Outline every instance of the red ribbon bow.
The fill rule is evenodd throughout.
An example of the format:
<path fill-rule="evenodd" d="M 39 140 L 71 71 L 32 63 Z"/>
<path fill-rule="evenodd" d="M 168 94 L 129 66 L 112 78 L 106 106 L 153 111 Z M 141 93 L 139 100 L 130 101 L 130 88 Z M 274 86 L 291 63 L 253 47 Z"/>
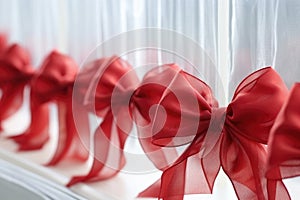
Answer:
<path fill-rule="evenodd" d="M 12 115 L 22 106 L 23 100 L 24 87 L 28 84 L 31 79 L 33 75 L 33 70 L 30 64 L 30 57 L 28 52 L 20 46 L 16 44 L 12 45 L 4 50 L 1 49 L 4 44 L 3 38 L 0 37 L 0 51 L 2 51 L 0 54 L 0 87 L 2 91 L 2 94 L 0 102 L 0 128 L 2 131 L 2 122 L 6 119 Z"/>
<path fill-rule="evenodd" d="M 125 91 L 131 91 L 138 82 L 137 76 L 135 74 L 131 74 L 123 83 L 116 85 L 117 81 L 121 79 L 125 74 L 131 71 L 131 66 L 126 62 L 117 57 L 113 57 L 109 58 L 104 58 L 90 63 L 78 74 L 77 83 L 75 87 L 79 92 L 84 91 L 86 94 L 84 103 L 89 111 L 95 113 L 104 119 L 96 130 L 93 137 L 94 145 L 94 156 L 92 165 L 88 174 L 83 176 L 77 176 L 72 178 L 68 184 L 70 186 L 79 182 L 101 180 L 109 178 L 113 176 L 119 172 L 125 164 L 123 149 L 127 136 L 127 132 L 130 132 L 132 125 L 130 116 L 128 116 L 126 111 L 125 102 L 130 100 L 130 94 Z M 117 103 L 117 113 L 113 113 L 111 106 L 112 96 L 114 89 L 121 95 L 117 98 L 123 100 Z M 120 120 L 125 126 L 126 131 L 120 128 L 117 124 Z"/>
<path fill-rule="evenodd" d="M 65 158 L 75 158 L 81 160 L 86 160 L 88 157 L 88 153 L 81 142 L 80 138 L 77 131 L 75 122 L 73 118 L 72 106 L 76 106 L 79 110 L 80 108 L 77 103 L 72 100 L 72 92 L 74 83 L 78 70 L 77 66 L 71 58 L 54 51 L 46 58 L 41 67 L 31 82 L 30 100 L 31 118 L 31 122 L 29 127 L 23 134 L 12 137 L 19 145 L 20 150 L 30 150 L 42 148 L 49 138 L 49 102 L 55 102 L 58 107 L 59 133 L 58 138 L 58 144 L 54 154 L 48 165 L 54 165 Z M 88 122 L 87 113 L 81 112 L 81 123 L 88 127 Z"/>
<path fill-rule="evenodd" d="M 144 137 L 152 131 L 152 143 L 163 147 L 181 145 L 193 141 L 179 158 L 163 172 L 161 179 L 140 194 L 139 197 L 156 197 L 167 200 L 182 200 L 185 194 L 211 193 L 219 168 L 222 167 L 234 186 L 238 199 L 256 199 L 260 200 L 271 199 L 291 199 L 282 181 L 271 180 L 265 179 L 266 151 L 265 143 L 267 143 L 270 130 L 287 94 L 287 88 L 277 73 L 270 67 L 259 70 L 245 78 L 237 88 L 231 103 L 226 108 L 219 108 L 213 97 L 210 89 L 206 84 L 195 77 L 175 67 L 169 67 L 162 72 L 154 73 L 147 78 L 150 83 L 138 88 L 135 95 L 143 98 L 133 111 L 135 119 L 143 123 L 151 123 L 151 129 L 144 130 L 139 127 L 139 134 Z M 148 108 L 157 103 L 165 109 L 156 109 L 154 117 L 150 120 L 148 116 L 148 111 L 142 108 Z M 158 84 L 164 81 L 167 87 Z M 165 119 L 162 119 L 163 114 Z"/>
<path fill-rule="evenodd" d="M 300 109 L 299 105 L 300 93 L 300 83 L 296 83 L 292 88 L 288 97 L 286 101 L 281 109 L 271 130 L 269 141 L 268 156 L 269 154 L 268 163 L 268 168 L 267 177 L 271 179 L 279 179 L 292 177 L 300 175 L 300 125 L 299 121 L 300 117 Z"/>
<path fill-rule="evenodd" d="M 85 104 L 89 111 L 96 113 L 98 116 L 103 118 L 103 120 L 95 132 L 94 137 L 94 156 L 93 163 L 88 174 L 86 175 L 73 177 L 67 186 L 70 186 L 79 182 L 95 181 L 109 178 L 117 174 L 125 166 L 124 147 L 127 137 L 130 133 L 132 128 L 132 119 L 129 110 L 129 106 L 134 106 L 134 102 L 144 101 L 144 98 L 135 97 L 135 88 L 137 88 L 139 81 L 135 72 L 129 64 L 120 58 L 113 56 L 114 57 L 101 59 L 90 63 L 85 67 L 83 71 L 79 73 L 75 90 L 86 93 L 85 98 Z M 166 150 L 166 153 L 159 147 L 155 145 L 145 145 L 149 139 L 139 139 L 147 152 L 157 151 L 148 156 L 153 160 L 154 164 L 160 168 L 167 165 L 167 160 L 164 156 L 168 154 L 175 155 L 173 150 Z"/>

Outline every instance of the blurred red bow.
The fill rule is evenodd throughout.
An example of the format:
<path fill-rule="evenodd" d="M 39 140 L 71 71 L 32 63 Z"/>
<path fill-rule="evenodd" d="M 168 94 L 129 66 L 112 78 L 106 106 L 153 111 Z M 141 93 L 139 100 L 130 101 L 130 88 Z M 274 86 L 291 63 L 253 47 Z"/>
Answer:
<path fill-rule="evenodd" d="M 82 106 L 79 106 L 79 102 L 74 101 L 72 94 L 74 82 L 77 74 L 78 69 L 77 66 L 71 58 L 54 51 L 45 59 L 45 60 L 31 82 L 30 100 L 31 118 L 31 122 L 29 127 L 23 134 L 11 137 L 14 141 L 18 143 L 20 150 L 33 150 L 42 148 L 49 138 L 49 103 L 52 102 L 57 103 L 58 109 L 59 131 L 58 136 L 58 144 L 54 154 L 48 165 L 53 165 L 67 157 L 73 158 L 77 158 L 81 160 L 86 160 L 88 157 L 88 151 L 86 151 L 80 139 L 77 127 L 73 118 L 73 109 L 80 109 L 81 123 L 79 123 L 87 128 L 80 134 L 89 134 L 87 113 L 83 111 Z"/>
<path fill-rule="evenodd" d="M 25 49 L 18 45 L 14 44 L 8 47 L 4 47 L 5 45 L 4 39 L 0 37 L 0 86 L 2 93 L 0 101 L 0 128 L 2 131 L 2 122 L 6 119 L 12 115 L 22 106 L 23 102 L 23 98 L 24 88 L 30 81 L 33 75 L 33 70 L 30 64 L 30 58 L 29 54 Z"/>
<path fill-rule="evenodd" d="M 117 174 L 125 165 L 124 147 L 127 137 L 130 133 L 133 126 L 131 114 L 129 111 L 129 107 L 143 102 L 146 99 L 135 96 L 135 89 L 140 85 L 136 73 L 128 63 L 120 58 L 113 56 L 114 57 L 100 59 L 90 63 L 79 73 L 75 86 L 74 93 L 86 94 L 84 103 L 87 109 L 104 119 L 94 133 L 94 151 L 93 153 L 94 157 L 92 167 L 87 175 L 73 177 L 67 186 L 70 186 L 79 182 L 95 181 L 109 178 Z M 165 156 L 169 157 L 173 156 L 175 161 L 176 154 L 173 149 L 162 150 L 159 146 L 149 144 L 149 138 L 139 139 L 146 152 L 156 152 L 148 155 L 157 167 L 161 169 L 169 164 Z"/>

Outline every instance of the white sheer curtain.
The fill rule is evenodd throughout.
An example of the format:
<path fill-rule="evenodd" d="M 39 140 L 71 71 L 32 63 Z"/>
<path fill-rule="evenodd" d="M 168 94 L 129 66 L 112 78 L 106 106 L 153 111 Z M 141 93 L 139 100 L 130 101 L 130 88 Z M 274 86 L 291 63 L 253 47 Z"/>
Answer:
<path fill-rule="evenodd" d="M 230 41 L 229 45 L 230 55 L 230 81 L 229 92 L 231 97 L 236 86 L 246 75 L 255 70 L 267 66 L 272 66 L 279 72 L 286 83 L 290 87 L 296 81 L 300 80 L 299 56 L 300 50 L 300 2 L 296 0 L 276 0 L 272 1 L 264 0 L 247 1 L 235 0 L 231 0 L 229 19 L 230 25 Z"/>
<path fill-rule="evenodd" d="M 82 1 L 78 0 L 62 1 L 58 0 L 46 1 L 32 0 L 26 1 L 14 0 L 10 1 L 0 0 L 0 31 L 6 31 L 10 37 L 12 41 L 18 42 L 24 45 L 31 51 L 34 65 L 38 67 L 45 55 L 49 53 L 54 48 L 70 55 L 80 64 L 95 47 L 105 41 L 119 34 L 132 30 L 151 27 L 170 30 L 180 33 L 194 41 L 204 49 L 208 56 L 203 56 L 201 63 L 197 67 L 201 76 L 205 81 L 209 82 L 221 104 L 225 103 L 224 91 L 223 87 L 225 82 L 224 66 L 219 65 L 218 22 L 218 0 L 207 0 L 203 1 L 191 0 L 187 1 L 157 0 L 152 1 L 146 0 L 132 0 L 128 1 L 116 0 L 100 0 Z M 191 48 L 185 48 L 185 41 L 172 41 L 172 35 L 169 39 L 174 45 L 174 49 L 178 46 L 185 51 L 185 53 L 195 58 L 199 57 L 199 52 L 192 52 Z M 157 55 L 158 62 L 162 64 L 168 62 L 176 61 L 181 65 L 180 61 L 174 57 Z M 221 72 L 224 77 L 216 76 L 216 72 Z M 129 45 L 127 40 L 119 45 Z M 163 36 L 158 36 L 158 42 L 163 39 Z M 211 67 L 210 59 L 215 66 Z M 140 37 L 148 37 L 146 36 L 138 36 L 136 40 Z M 134 65 L 140 63 L 131 63 Z M 138 53 L 134 56 L 139 56 Z"/>
<path fill-rule="evenodd" d="M 228 70 L 230 70 L 229 96 L 231 97 L 237 86 L 241 81 L 244 78 L 250 73 L 260 68 L 268 66 L 274 66 L 276 43 L 276 31 L 275 31 L 277 15 L 278 3 L 277 1 L 260 0 L 250 1 L 232 0 L 234 1 L 230 1 L 230 10 L 229 14 L 230 34 L 229 36 L 230 40 L 229 46 L 230 56 L 230 62 Z"/>
<path fill-rule="evenodd" d="M 294 82 L 300 82 L 300 20 L 300 2 L 296 0 L 288 0 L 290 1 L 279 0 L 278 2 L 276 22 L 276 28 L 274 32 L 276 33 L 276 47 L 275 61 L 274 65 L 276 70 L 280 73 L 283 78 L 288 86 L 291 87 Z"/>
<path fill-rule="evenodd" d="M 117 0 L 93 0 L 89 1 L 73 0 L 66 1 L 56 0 L 49 1 L 31 0 L 24 1 L 20 0 L 0 0 L 0 32 L 7 32 L 11 42 L 18 42 L 28 48 L 31 53 L 34 66 L 38 67 L 42 60 L 52 49 L 56 49 L 73 57 L 78 64 L 82 63 L 89 54 L 96 46 L 113 37 L 128 31 L 150 27 L 175 31 L 189 38 L 199 44 L 204 49 L 208 56 L 201 60 L 201 65 L 196 66 L 200 72 L 199 76 L 209 83 L 222 106 L 228 102 L 227 96 L 231 98 L 236 86 L 247 75 L 257 69 L 271 65 L 280 73 L 289 87 L 296 81 L 300 81 L 300 1 L 296 0 L 255 0 L 251 1 L 237 0 L 188 0 L 184 1 L 178 0 L 131 0 L 127 1 Z M 199 52 L 193 52 L 181 41 L 171 35 L 169 41 L 173 42 L 176 50 L 176 45 L 184 50 L 187 55 L 197 58 Z M 162 56 L 160 52 L 156 52 L 153 59 L 160 63 L 176 61 L 180 65 L 185 65 L 173 55 Z M 142 65 L 145 54 L 137 52 L 133 58 L 128 58 L 134 66 Z M 120 46 L 128 46 L 150 35 L 137 35 L 135 41 L 121 41 Z M 164 37 L 159 35 L 156 43 L 163 43 Z M 211 69 L 210 58 L 216 67 L 216 69 Z M 290 184 L 289 189 L 293 190 L 294 184 Z"/>

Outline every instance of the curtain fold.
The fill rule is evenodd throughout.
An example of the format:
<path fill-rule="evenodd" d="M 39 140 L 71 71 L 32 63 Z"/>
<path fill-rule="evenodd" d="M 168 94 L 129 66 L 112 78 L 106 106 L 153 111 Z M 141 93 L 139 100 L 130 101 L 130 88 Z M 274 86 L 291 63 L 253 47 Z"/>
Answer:
<path fill-rule="evenodd" d="M 0 0 L 0 31 L 5 31 L 9 36 L 11 41 L 20 43 L 29 49 L 32 54 L 33 62 L 35 67 L 39 65 L 47 53 L 53 49 L 57 49 L 63 53 L 69 54 L 77 63 L 81 64 L 89 54 L 94 49 L 103 42 L 115 36 L 131 30 L 146 28 L 154 28 L 170 30 L 184 35 L 197 43 L 205 50 L 209 57 L 205 58 L 202 62 L 202 66 L 195 66 L 200 69 L 204 79 L 216 79 L 207 76 L 215 77 L 214 73 L 218 68 L 218 43 L 217 39 L 218 33 L 218 1 L 214 0 L 196 1 L 198 0 L 182 1 L 178 0 L 174 1 L 168 0 L 164 1 L 160 0 L 149 1 L 145 0 L 132 0 L 128 1 L 116 0 L 107 1 L 103 0 L 79 1 L 81 0 L 63 1 L 56 0 L 50 1 L 46 1 L 30 0 L 25 2 L 16 0 L 8 1 Z M 178 61 L 180 66 L 180 59 L 175 55 L 163 55 L 158 51 L 153 59 L 159 63 Z M 188 55 L 196 57 L 199 52 L 191 52 L 185 45 L 184 41 L 171 41 L 175 48 L 186 49 Z M 137 52 L 133 61 L 138 65 L 141 58 L 141 53 Z M 207 60 L 211 60 L 215 65 L 215 70 L 209 69 Z M 136 41 L 126 41 L 125 38 L 121 45 L 127 46 Z M 162 42 L 163 36 L 157 35 L 157 44 Z M 143 40 L 149 36 L 137 36 L 136 40 Z M 105 53 L 105 48 L 102 56 L 110 56 Z"/>
<path fill-rule="evenodd" d="M 229 96 L 232 97 L 234 91 L 240 81 L 248 74 L 258 69 L 268 66 L 274 66 L 274 60 L 276 48 L 276 33 L 275 29 L 277 16 L 278 2 L 277 0 L 271 1 L 266 0 L 260 1 L 261 0 L 249 1 L 232 0 L 230 3 L 229 24 L 230 28 L 229 41 L 229 50 L 230 54 L 229 65 L 230 76 L 229 87 Z"/>
<path fill-rule="evenodd" d="M 274 31 L 276 34 L 276 41 L 277 45 L 275 58 L 274 59 L 275 63 L 274 64 L 275 68 L 281 75 L 290 89 L 293 83 L 300 80 L 300 56 L 299 58 L 300 52 L 300 2 L 296 0 L 285 1 L 283 0 L 279 0 L 278 3 L 277 10 L 276 27 Z"/>
<path fill-rule="evenodd" d="M 300 80 L 299 60 L 300 46 L 300 2 L 296 0 L 287 1 L 283 0 L 277 0 L 271 1 L 263 0 L 247 1 L 231 0 L 230 5 L 229 22 L 230 28 L 229 41 L 230 39 L 229 50 L 230 54 L 229 65 L 230 74 L 229 89 L 229 96 L 232 96 L 234 89 L 243 77 L 250 72 L 265 66 L 273 66 L 280 74 L 289 88 L 296 81 Z"/>

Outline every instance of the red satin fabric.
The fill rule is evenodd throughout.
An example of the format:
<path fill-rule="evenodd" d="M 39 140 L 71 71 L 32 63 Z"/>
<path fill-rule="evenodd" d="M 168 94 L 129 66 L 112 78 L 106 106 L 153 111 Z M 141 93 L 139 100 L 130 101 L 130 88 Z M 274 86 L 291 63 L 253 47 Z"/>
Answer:
<path fill-rule="evenodd" d="M 268 146 L 269 146 L 268 156 L 268 166 L 267 177 L 271 179 L 279 179 L 298 176 L 300 175 L 300 122 L 299 124 L 300 116 L 300 109 L 299 105 L 300 93 L 300 83 L 293 84 L 293 86 L 287 99 L 279 113 L 273 126 L 271 130 Z"/>
<path fill-rule="evenodd" d="M 265 168 L 267 155 L 265 145 L 268 139 L 268 134 L 281 107 L 287 94 L 287 88 L 277 73 L 270 67 L 259 70 L 245 78 L 237 88 L 231 103 L 226 108 L 219 108 L 213 97 L 210 89 L 205 83 L 181 70 L 173 69 L 176 67 L 169 67 L 160 73 L 150 73 L 145 79 L 151 79 L 152 84 L 148 84 L 137 89 L 138 93 L 143 94 L 144 100 L 134 107 L 139 108 L 147 108 L 157 103 L 151 96 L 163 93 L 160 97 L 159 104 L 163 106 L 166 119 L 161 131 L 152 131 L 160 126 L 162 109 L 157 109 L 154 116 L 151 120 L 147 119 L 147 111 L 140 109 L 134 109 L 134 119 L 144 118 L 145 122 L 151 123 L 152 143 L 162 146 L 182 145 L 192 140 L 191 144 L 177 160 L 163 172 L 162 178 L 139 195 L 141 197 L 156 197 L 166 200 L 182 200 L 185 194 L 211 193 L 219 168 L 222 167 L 234 186 L 238 199 L 256 199 L 260 200 L 271 199 L 290 199 L 288 192 L 281 180 L 269 180 L 265 178 Z M 166 87 L 156 86 L 162 81 L 166 81 L 164 74 L 169 74 Z M 177 126 L 180 118 L 187 119 L 184 126 Z M 139 129 L 141 135 L 150 134 Z"/>
<path fill-rule="evenodd" d="M 81 143 L 79 133 L 77 132 L 76 125 L 73 118 L 72 107 L 78 104 L 74 104 L 72 94 L 73 86 L 78 70 L 77 66 L 71 58 L 54 51 L 45 59 L 45 60 L 31 82 L 30 100 L 31 118 L 31 122 L 29 127 L 23 134 L 11 137 L 13 140 L 19 144 L 19 150 L 33 150 L 42 148 L 49 139 L 49 103 L 51 102 L 56 103 L 58 110 L 59 130 L 58 143 L 54 154 L 48 165 L 54 165 L 67 158 L 86 160 L 88 157 L 88 152 Z M 86 123 L 85 126 L 88 127 L 88 123 L 87 113 L 81 112 L 83 120 L 81 123 Z"/>
<path fill-rule="evenodd" d="M 25 49 L 18 45 L 14 44 L 8 47 L 5 46 L 5 40 L 0 35 L 0 86 L 2 93 L 0 101 L 0 128 L 2 131 L 2 122 L 6 119 L 11 116 L 22 106 L 23 102 L 23 98 L 24 88 L 30 81 L 33 75 L 33 70 L 30 64 L 30 58 L 29 54 Z"/>

